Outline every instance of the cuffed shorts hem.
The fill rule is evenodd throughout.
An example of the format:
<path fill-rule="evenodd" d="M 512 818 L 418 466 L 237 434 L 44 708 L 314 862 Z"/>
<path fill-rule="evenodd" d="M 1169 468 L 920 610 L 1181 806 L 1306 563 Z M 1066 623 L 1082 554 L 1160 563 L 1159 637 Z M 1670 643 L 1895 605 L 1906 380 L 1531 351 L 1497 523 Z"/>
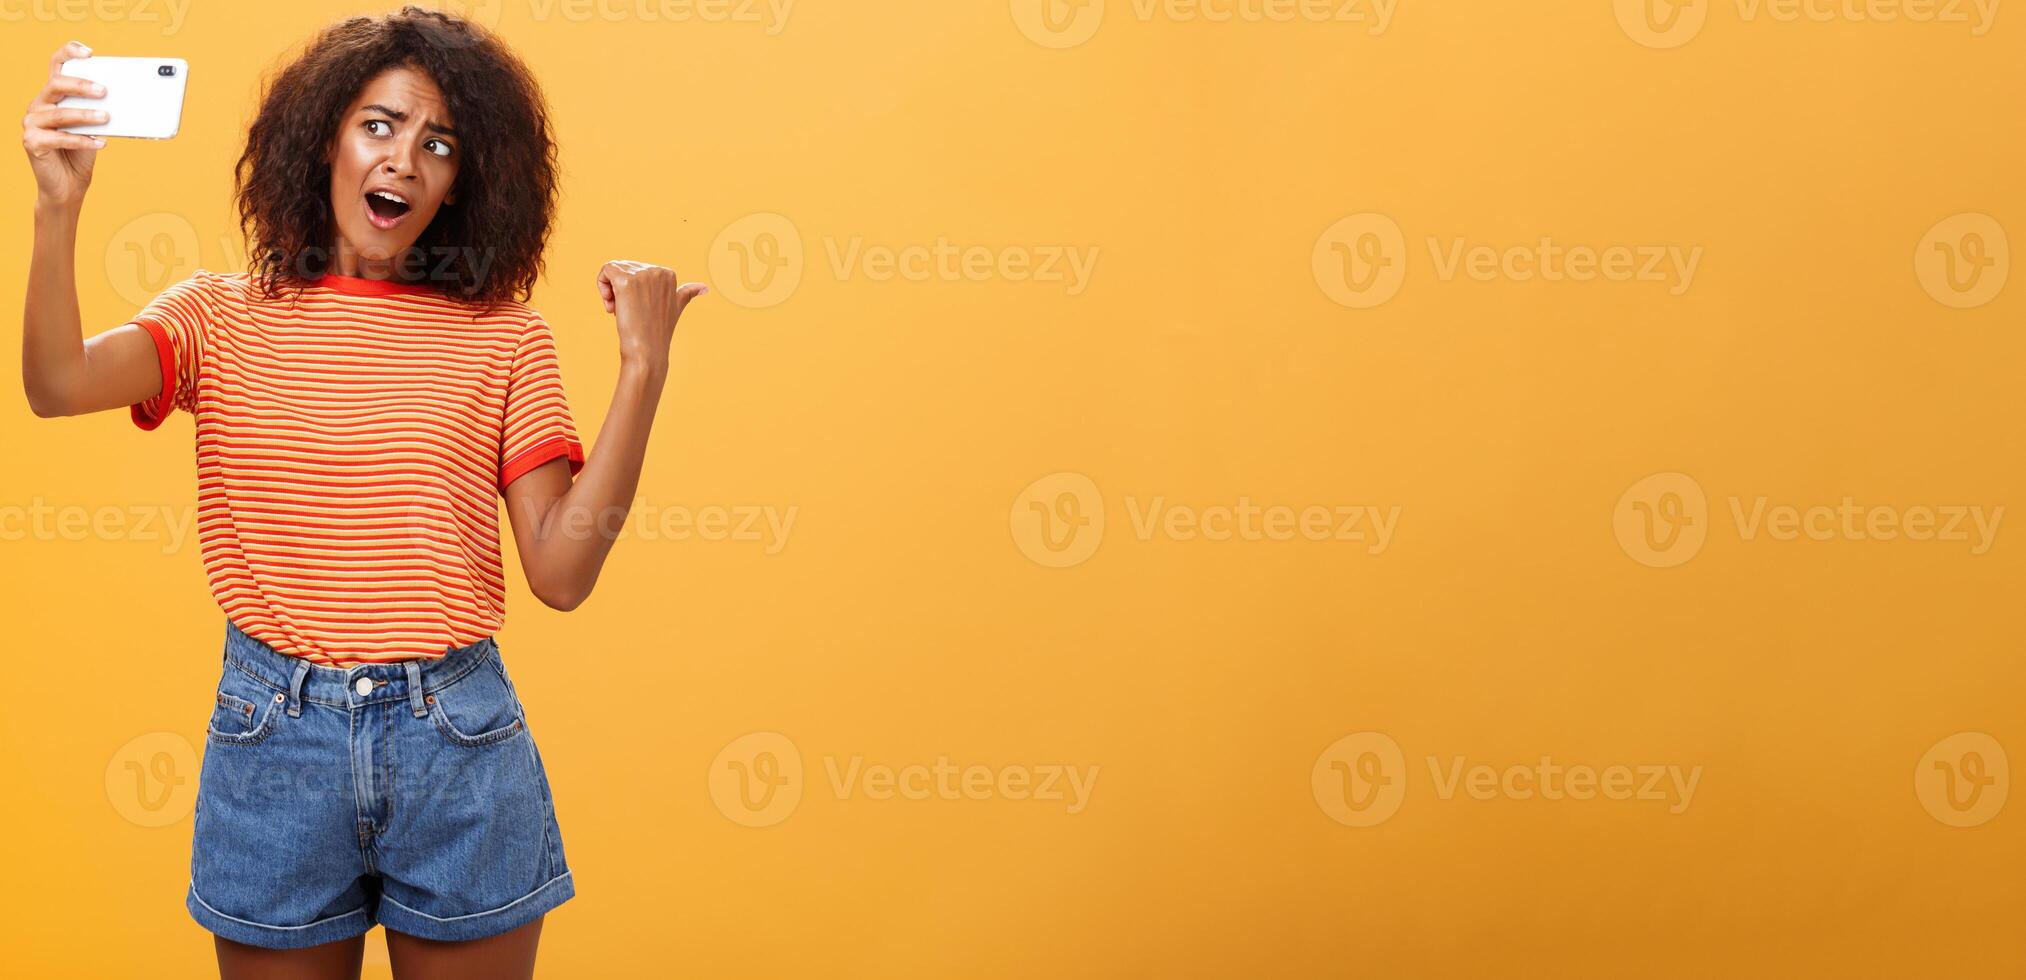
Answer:
<path fill-rule="evenodd" d="M 308 947 L 353 937 L 368 932 L 375 923 L 364 907 L 297 926 L 273 926 L 229 916 L 211 907 L 195 891 L 193 882 L 186 899 L 186 908 L 198 923 L 218 936 L 240 943 L 266 948 L 287 949 Z"/>
<path fill-rule="evenodd" d="M 512 930 L 530 922 L 575 896 L 572 875 L 568 870 L 524 896 L 495 909 L 454 917 L 437 917 L 413 910 L 386 896 L 380 896 L 377 922 L 391 930 L 431 940 L 462 941 L 484 938 Z M 292 949 L 319 945 L 364 934 L 377 923 L 365 907 L 298 926 L 274 926 L 233 917 L 210 907 L 191 885 L 185 907 L 200 925 L 217 935 L 236 942 L 265 948 Z"/>
<path fill-rule="evenodd" d="M 574 896 L 574 886 L 570 871 L 566 871 L 519 898 L 495 909 L 447 918 L 433 916 L 414 910 L 383 894 L 379 898 L 378 921 L 388 929 L 417 937 L 435 940 L 462 941 L 483 938 L 509 931 L 532 921 Z"/>

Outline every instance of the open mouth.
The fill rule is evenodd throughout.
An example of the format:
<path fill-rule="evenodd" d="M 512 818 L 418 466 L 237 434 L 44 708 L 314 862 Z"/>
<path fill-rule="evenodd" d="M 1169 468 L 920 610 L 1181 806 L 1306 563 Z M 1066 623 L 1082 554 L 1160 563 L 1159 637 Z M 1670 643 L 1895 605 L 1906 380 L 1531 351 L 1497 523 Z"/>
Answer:
<path fill-rule="evenodd" d="M 375 226 L 384 230 L 394 228 L 411 210 L 410 204 L 398 195 L 388 191 L 376 190 L 365 194 L 365 202 L 369 219 Z"/>

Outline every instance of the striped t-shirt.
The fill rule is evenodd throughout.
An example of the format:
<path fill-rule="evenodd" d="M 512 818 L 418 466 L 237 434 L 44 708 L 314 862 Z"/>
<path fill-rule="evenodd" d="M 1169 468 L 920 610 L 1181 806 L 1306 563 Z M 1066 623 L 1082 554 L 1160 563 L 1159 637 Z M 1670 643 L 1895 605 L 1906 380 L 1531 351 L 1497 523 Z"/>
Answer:
<path fill-rule="evenodd" d="M 574 477 L 585 457 L 566 400 L 551 329 L 538 312 L 515 302 L 486 315 L 424 286 L 330 275 L 264 300 L 247 273 L 216 274 L 201 269 L 158 295 L 132 319 L 155 340 L 162 371 L 161 394 L 130 408 L 135 425 L 154 430 L 175 407 L 194 416 L 199 540 L 211 591 L 231 623 L 279 651 L 330 667 L 434 657 L 494 634 L 505 621 L 498 497 L 510 482 L 548 460 L 564 456 Z"/>

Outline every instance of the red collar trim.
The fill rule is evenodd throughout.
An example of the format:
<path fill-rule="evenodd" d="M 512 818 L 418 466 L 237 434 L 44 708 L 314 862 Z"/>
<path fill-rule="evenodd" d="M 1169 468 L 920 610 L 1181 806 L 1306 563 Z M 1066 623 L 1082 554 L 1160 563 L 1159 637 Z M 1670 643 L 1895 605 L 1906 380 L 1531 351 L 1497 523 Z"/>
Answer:
<path fill-rule="evenodd" d="M 367 296 L 402 294 L 430 294 L 438 291 L 428 286 L 391 280 L 371 279 L 330 274 L 308 280 L 308 285 L 329 288 L 342 293 Z"/>

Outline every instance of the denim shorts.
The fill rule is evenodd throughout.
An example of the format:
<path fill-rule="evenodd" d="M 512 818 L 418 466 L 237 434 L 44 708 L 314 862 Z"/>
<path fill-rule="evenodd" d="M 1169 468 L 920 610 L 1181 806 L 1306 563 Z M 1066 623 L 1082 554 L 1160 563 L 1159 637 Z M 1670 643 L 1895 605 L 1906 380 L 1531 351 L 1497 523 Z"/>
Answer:
<path fill-rule="evenodd" d="M 306 947 L 360 935 L 379 922 L 394 931 L 437 940 L 470 940 L 524 926 L 574 895 L 547 778 L 522 708 L 493 637 L 448 652 L 440 659 L 336 668 L 280 653 L 227 621 L 221 674 L 207 729 L 195 811 L 188 911 L 206 929 L 229 940 L 270 948 Z"/>

